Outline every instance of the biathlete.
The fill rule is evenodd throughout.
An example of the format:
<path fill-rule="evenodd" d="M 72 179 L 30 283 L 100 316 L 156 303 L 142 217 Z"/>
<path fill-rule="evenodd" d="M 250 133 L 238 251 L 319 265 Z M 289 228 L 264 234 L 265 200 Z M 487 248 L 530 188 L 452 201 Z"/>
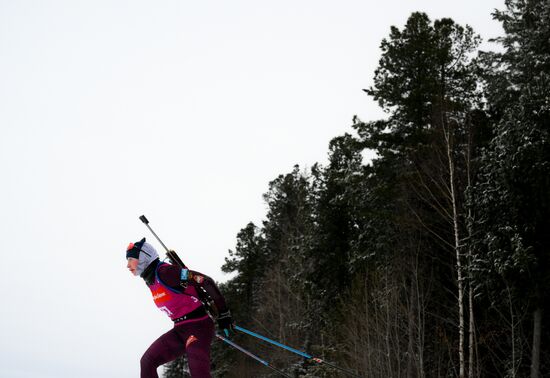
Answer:
<path fill-rule="evenodd" d="M 157 368 L 166 363 L 186 354 L 188 361 L 190 373 L 193 378 L 210 378 L 210 347 L 214 334 L 214 325 L 202 302 L 209 301 L 213 302 L 218 313 L 217 320 L 218 326 L 226 335 L 233 330 L 233 321 L 225 300 L 213 280 L 206 275 L 160 261 L 157 251 L 144 238 L 137 242 L 129 244 L 126 251 L 127 267 L 136 276 L 142 277 L 152 294 L 154 302 L 158 308 L 169 316 L 174 323 L 174 327 L 154 341 L 141 358 L 141 378 L 158 378 Z"/>

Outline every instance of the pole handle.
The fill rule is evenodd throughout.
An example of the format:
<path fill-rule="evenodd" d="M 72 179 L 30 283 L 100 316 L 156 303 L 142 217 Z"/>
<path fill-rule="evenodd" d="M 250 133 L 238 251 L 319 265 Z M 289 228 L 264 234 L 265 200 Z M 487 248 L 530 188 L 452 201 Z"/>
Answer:
<path fill-rule="evenodd" d="M 148 225 L 149 223 L 149 222 L 145 216 L 146 215 L 142 215 L 138 218 L 145 224 Z"/>

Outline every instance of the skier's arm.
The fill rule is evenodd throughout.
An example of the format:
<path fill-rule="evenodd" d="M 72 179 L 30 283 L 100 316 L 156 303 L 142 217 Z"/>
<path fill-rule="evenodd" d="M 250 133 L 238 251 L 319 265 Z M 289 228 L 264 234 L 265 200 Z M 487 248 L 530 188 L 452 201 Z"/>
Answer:
<path fill-rule="evenodd" d="M 204 290 L 214 303 L 217 310 L 217 322 L 220 330 L 224 332 L 227 338 L 230 334 L 230 333 L 234 328 L 234 322 L 225 300 L 214 281 L 209 277 L 201 274 L 201 273 L 193 271 L 188 271 L 188 278 L 189 282 L 199 286 L 198 290 Z"/>
<path fill-rule="evenodd" d="M 214 302 L 219 313 L 221 314 L 228 311 L 228 308 L 225 299 L 219 290 L 216 284 L 213 279 L 199 272 L 188 270 L 188 281 L 193 285 L 202 287 L 208 295 Z M 200 290 L 200 288 L 197 289 Z"/>

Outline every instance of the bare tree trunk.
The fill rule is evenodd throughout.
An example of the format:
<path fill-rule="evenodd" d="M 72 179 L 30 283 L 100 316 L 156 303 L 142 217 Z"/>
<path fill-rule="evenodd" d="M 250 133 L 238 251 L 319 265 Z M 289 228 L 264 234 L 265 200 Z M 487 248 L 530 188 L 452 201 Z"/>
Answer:
<path fill-rule="evenodd" d="M 414 287 L 413 277 L 411 281 L 409 289 L 408 318 L 408 322 L 407 326 L 408 330 L 408 337 L 407 360 L 406 377 L 413 377 L 414 359 L 415 361 L 414 342 L 415 336 L 414 332 L 415 322 L 415 316 L 416 312 L 415 308 L 416 302 L 417 302 L 415 298 L 416 290 Z"/>
<path fill-rule="evenodd" d="M 390 342 L 391 323 L 390 318 L 390 300 L 388 290 L 386 299 L 385 297 L 386 303 L 386 318 L 385 333 L 386 353 L 387 363 L 388 365 L 389 377 L 394 377 L 393 373 L 392 364 L 391 358 L 392 354 Z M 390 287 L 389 286 L 388 273 L 386 268 L 385 276 L 386 288 Z"/>
<path fill-rule="evenodd" d="M 542 316 L 542 310 L 540 307 L 535 310 L 533 315 L 534 319 L 533 338 L 532 352 L 531 365 L 531 378 L 540 378 L 540 350 L 541 338 Z"/>
<path fill-rule="evenodd" d="M 417 319 L 418 323 L 417 330 L 417 344 L 418 366 L 418 377 L 423 378 L 425 377 L 424 366 L 424 360 L 423 358 L 424 354 L 425 332 L 425 316 L 426 312 L 423 305 L 423 294 L 421 297 L 421 293 L 419 285 L 418 272 L 418 261 L 415 261 L 415 282 L 416 298 L 417 302 L 416 306 L 417 310 Z"/>
<path fill-rule="evenodd" d="M 370 318 L 371 320 L 369 305 L 369 286 L 367 280 L 365 276 L 364 285 L 364 291 L 365 295 L 364 304 L 365 322 L 366 344 L 366 348 L 364 348 L 367 358 L 365 359 L 366 363 L 363 371 L 366 373 L 371 366 L 373 366 L 373 362 L 371 358 L 372 354 L 370 351 L 370 349 L 373 345 L 371 341 L 371 325 Z"/>
<path fill-rule="evenodd" d="M 473 378 L 475 373 L 474 364 L 474 356 L 476 352 L 475 343 L 475 326 L 473 306 L 473 289 L 471 286 L 471 280 L 468 292 L 469 319 L 469 343 L 468 347 L 469 351 L 468 350 L 469 355 L 468 362 L 469 372 L 468 374 L 469 378 Z"/>
<path fill-rule="evenodd" d="M 277 289 L 276 287 L 277 293 L 277 306 L 280 310 L 278 312 L 278 317 L 279 327 L 278 334 L 279 338 L 283 343 L 286 342 L 285 333 L 285 323 L 282 309 L 284 309 L 282 301 L 282 292 L 281 294 L 282 289 L 281 268 L 280 263 L 277 267 L 277 273 L 276 271 L 277 283 L 276 281 Z"/>
<path fill-rule="evenodd" d="M 468 356 L 468 378 L 474 378 L 475 371 L 474 366 L 474 356 L 476 352 L 475 333 L 475 326 L 473 304 L 473 291 L 471 274 L 472 260 L 472 247 L 470 243 L 468 247 L 467 263 L 468 281 L 468 299 L 469 321 Z M 472 184 L 471 157 L 472 137 L 470 120 L 467 117 L 468 126 L 466 158 L 467 187 L 471 188 Z M 473 234 L 471 222 L 472 218 L 472 210 L 470 205 L 468 208 L 468 219 L 467 224 L 468 240 L 472 241 Z"/>
<path fill-rule="evenodd" d="M 456 255 L 456 261 L 458 288 L 459 323 L 459 378 L 465 378 L 464 333 L 465 328 L 464 323 L 464 307 L 463 298 L 464 294 L 463 283 L 463 271 L 460 251 L 457 200 L 455 185 L 454 170 L 454 160 L 452 154 L 452 150 L 451 133 L 450 128 L 445 130 L 445 121 L 444 126 L 449 173 L 449 182 L 450 196 L 452 204 L 453 230 L 454 236 L 454 248 Z"/>
<path fill-rule="evenodd" d="M 516 352 L 516 337 L 515 332 L 516 324 L 512 299 L 509 288 L 507 286 L 508 300 L 510 316 L 511 331 L 512 347 L 512 373 L 515 378 L 517 373 L 517 369 L 516 365 L 518 365 L 517 361 Z"/>

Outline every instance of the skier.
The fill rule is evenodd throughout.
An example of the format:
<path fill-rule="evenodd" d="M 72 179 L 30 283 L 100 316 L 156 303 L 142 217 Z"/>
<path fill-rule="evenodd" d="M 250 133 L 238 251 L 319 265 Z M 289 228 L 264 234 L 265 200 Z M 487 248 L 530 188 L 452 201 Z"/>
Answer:
<path fill-rule="evenodd" d="M 158 377 L 157 368 L 161 365 L 187 354 L 190 373 L 193 378 L 210 378 L 210 345 L 214 335 L 214 325 L 203 304 L 204 300 L 212 301 L 218 314 L 217 321 L 219 327 L 227 336 L 233 329 L 233 321 L 224 298 L 211 278 L 200 273 L 166 263 L 160 261 L 157 251 L 144 238 L 137 242 L 129 244 L 126 251 L 127 267 L 135 276 L 141 276 L 151 291 L 155 303 L 159 309 L 167 314 L 174 323 L 174 327 L 154 341 L 141 358 L 141 378 Z"/>

